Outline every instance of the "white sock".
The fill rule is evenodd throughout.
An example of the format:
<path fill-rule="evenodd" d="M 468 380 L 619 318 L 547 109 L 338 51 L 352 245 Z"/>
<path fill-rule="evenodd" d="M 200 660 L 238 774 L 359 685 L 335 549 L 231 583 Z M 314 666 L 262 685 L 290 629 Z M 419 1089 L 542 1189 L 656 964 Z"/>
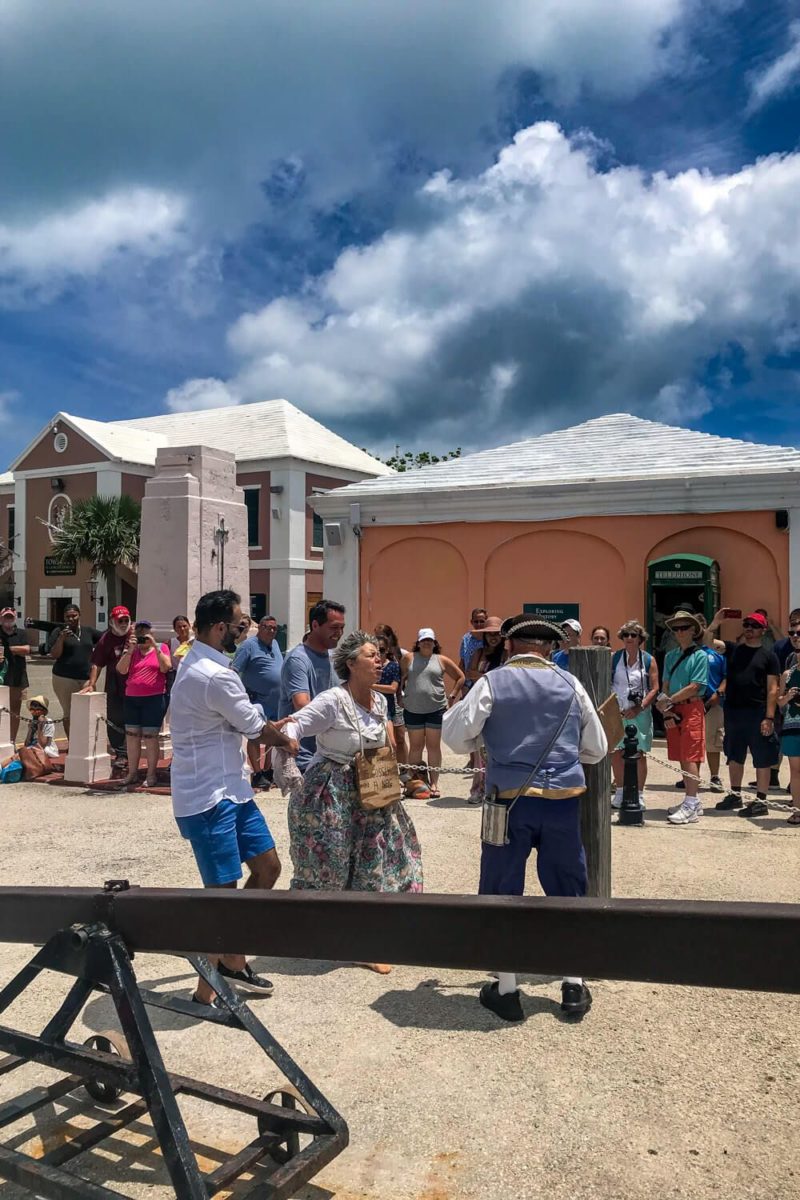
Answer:
<path fill-rule="evenodd" d="M 507 973 L 497 972 L 498 988 L 499 995 L 503 995 L 515 992 L 517 989 L 516 975 L 512 973 Z"/>
<path fill-rule="evenodd" d="M 568 984 L 572 984 L 583 985 L 583 977 L 563 977 L 563 983 Z"/>

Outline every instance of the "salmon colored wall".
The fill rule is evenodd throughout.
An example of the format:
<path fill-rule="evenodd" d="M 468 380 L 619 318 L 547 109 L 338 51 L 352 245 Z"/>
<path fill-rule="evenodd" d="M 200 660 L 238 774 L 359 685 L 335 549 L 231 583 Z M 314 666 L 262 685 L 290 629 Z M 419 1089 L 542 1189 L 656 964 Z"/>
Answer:
<path fill-rule="evenodd" d="M 645 618 L 646 563 L 652 559 L 680 551 L 706 555 L 719 560 L 722 603 L 748 611 L 762 606 L 785 627 L 789 608 L 788 585 L 789 543 L 787 533 L 776 530 L 773 511 L 721 514 L 588 517 L 549 522 L 450 523 L 437 525 L 364 528 L 361 544 L 361 624 L 369 629 L 382 620 L 393 626 L 407 647 L 421 625 L 433 625 L 445 652 L 455 656 L 472 608 L 482 606 L 502 618 L 520 611 L 524 603 L 579 603 L 585 642 L 592 624 L 607 624 L 614 632 L 629 617 Z"/>
<path fill-rule="evenodd" d="M 60 423 L 58 428 L 68 435 L 68 447 L 61 453 L 56 452 L 53 445 L 53 435 L 48 431 L 33 448 L 16 470 L 22 471 L 37 469 L 52 468 L 54 477 L 58 474 L 58 468 L 108 461 L 108 455 L 100 451 L 71 429 Z"/>
<path fill-rule="evenodd" d="M 122 472 L 121 481 L 121 489 L 123 494 L 127 495 L 141 504 L 144 496 L 147 477 Z"/>
<path fill-rule="evenodd" d="M 26 480 L 26 504 L 27 512 L 26 535 L 26 556 L 27 571 L 25 583 L 26 595 L 23 599 L 23 610 L 26 616 L 39 617 L 39 592 L 41 588 L 64 587 L 81 589 L 81 605 L 88 613 L 92 607 L 86 586 L 91 574 L 91 563 L 78 563 L 75 576 L 44 576 L 44 558 L 55 554 L 46 526 L 35 518 L 47 519 L 49 506 L 54 494 L 48 477 L 30 479 Z M 96 487 L 96 472 L 69 475 L 65 478 L 66 492 L 73 504 L 77 501 L 94 495 Z"/>

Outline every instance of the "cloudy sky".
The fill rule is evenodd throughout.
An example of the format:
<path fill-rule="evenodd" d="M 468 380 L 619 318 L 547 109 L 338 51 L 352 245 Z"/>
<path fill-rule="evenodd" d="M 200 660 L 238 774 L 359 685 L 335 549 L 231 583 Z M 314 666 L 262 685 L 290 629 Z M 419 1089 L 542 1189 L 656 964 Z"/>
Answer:
<path fill-rule="evenodd" d="M 0 0 L 0 470 L 56 410 L 109 419 L 226 405 L 285 397 L 361 446 L 442 450 L 496 445 L 607 412 L 622 411 L 757 440 L 796 444 L 800 358 L 800 0 L 382 0 Z"/>

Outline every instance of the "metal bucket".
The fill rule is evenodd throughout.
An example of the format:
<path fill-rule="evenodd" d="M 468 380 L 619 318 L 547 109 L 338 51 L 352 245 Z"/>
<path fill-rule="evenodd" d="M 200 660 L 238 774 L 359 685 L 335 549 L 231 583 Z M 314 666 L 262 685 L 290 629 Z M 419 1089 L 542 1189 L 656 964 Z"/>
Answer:
<path fill-rule="evenodd" d="M 493 789 L 492 793 L 484 797 L 482 807 L 481 840 L 485 844 L 497 847 L 502 847 L 509 844 L 508 829 L 511 809 L 516 801 L 504 802 L 497 799 L 497 789 Z"/>

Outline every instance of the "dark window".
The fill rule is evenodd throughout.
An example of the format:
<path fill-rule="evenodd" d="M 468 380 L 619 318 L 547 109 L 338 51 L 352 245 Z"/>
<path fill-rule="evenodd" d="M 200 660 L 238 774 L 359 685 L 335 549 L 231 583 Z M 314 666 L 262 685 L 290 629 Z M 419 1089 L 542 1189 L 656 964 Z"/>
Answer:
<path fill-rule="evenodd" d="M 244 489 L 244 499 L 247 511 L 248 546 L 260 546 L 259 533 L 259 512 L 260 488 Z"/>
<path fill-rule="evenodd" d="M 251 617 L 257 622 L 267 615 L 267 595 L 263 593 L 250 594 L 250 607 L 249 612 Z"/>
<path fill-rule="evenodd" d="M 316 549 L 324 549 L 323 521 L 322 516 L 314 512 L 313 519 L 312 548 Z"/>
<path fill-rule="evenodd" d="M 8 507 L 8 544 L 9 550 L 13 545 L 15 534 L 15 508 L 13 505 Z"/>

